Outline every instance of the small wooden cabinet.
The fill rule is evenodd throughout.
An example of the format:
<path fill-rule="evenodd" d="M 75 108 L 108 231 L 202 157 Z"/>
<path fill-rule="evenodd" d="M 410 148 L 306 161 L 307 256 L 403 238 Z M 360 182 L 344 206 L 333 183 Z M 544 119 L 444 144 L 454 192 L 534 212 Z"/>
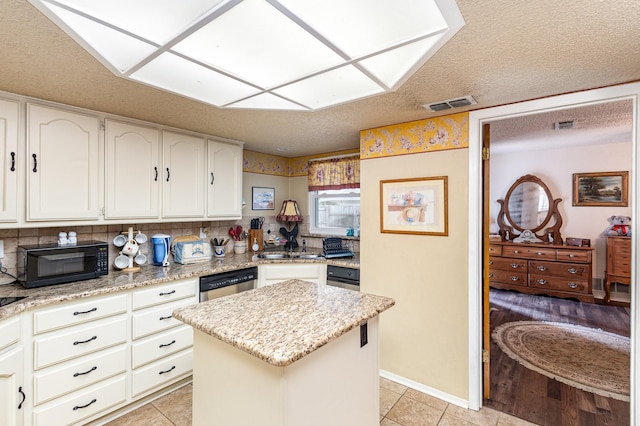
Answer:
<path fill-rule="evenodd" d="M 610 303 L 610 286 L 612 282 L 628 285 L 631 283 L 631 237 L 621 236 L 609 236 L 607 239 L 607 268 L 605 276 L 605 302 Z"/>
<path fill-rule="evenodd" d="M 586 302 L 593 303 L 594 299 L 592 292 L 592 255 L 593 249 L 589 247 L 573 247 L 545 244 L 522 244 L 506 242 L 495 242 L 490 245 L 490 286 L 496 288 L 514 290 L 526 293 L 537 294 L 544 294 L 567 298 L 574 298 Z"/>

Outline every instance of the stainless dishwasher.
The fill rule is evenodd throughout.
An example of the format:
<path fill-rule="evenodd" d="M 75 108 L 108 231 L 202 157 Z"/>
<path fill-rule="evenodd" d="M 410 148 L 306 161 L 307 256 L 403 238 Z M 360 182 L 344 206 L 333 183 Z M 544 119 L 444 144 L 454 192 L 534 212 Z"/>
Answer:
<path fill-rule="evenodd" d="M 200 291 L 200 302 L 202 302 L 213 299 L 254 289 L 256 286 L 256 282 L 258 275 L 258 267 L 252 267 L 233 271 L 224 272 L 216 274 L 200 277 L 199 283 Z"/>
<path fill-rule="evenodd" d="M 356 291 L 360 291 L 360 278 L 359 269 L 350 268 L 328 265 L 327 268 L 327 285 L 339 287 Z"/>

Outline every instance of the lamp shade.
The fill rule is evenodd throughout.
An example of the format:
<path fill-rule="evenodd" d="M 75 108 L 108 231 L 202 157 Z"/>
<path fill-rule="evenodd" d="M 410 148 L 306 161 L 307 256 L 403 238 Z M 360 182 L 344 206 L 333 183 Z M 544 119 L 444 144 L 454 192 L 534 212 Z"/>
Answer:
<path fill-rule="evenodd" d="M 296 200 L 284 200 L 282 206 L 281 210 L 276 218 L 278 221 L 293 222 L 301 222 L 303 219 L 302 214 L 301 216 Z"/>

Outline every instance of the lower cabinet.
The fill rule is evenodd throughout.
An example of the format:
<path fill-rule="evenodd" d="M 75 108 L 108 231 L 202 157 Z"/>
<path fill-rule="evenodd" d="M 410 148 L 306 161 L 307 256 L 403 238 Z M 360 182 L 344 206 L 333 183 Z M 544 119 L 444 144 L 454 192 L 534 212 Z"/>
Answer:
<path fill-rule="evenodd" d="M 0 352 L 0 425 L 13 425 L 20 426 L 24 424 L 25 400 L 26 396 L 24 388 L 24 365 L 23 361 L 24 357 L 22 346 L 18 344 L 10 347 Z"/>
<path fill-rule="evenodd" d="M 294 263 L 290 264 L 263 264 L 259 265 L 258 280 L 257 286 L 258 288 L 292 279 L 297 279 L 322 284 L 326 284 L 326 264 L 322 263 Z"/>

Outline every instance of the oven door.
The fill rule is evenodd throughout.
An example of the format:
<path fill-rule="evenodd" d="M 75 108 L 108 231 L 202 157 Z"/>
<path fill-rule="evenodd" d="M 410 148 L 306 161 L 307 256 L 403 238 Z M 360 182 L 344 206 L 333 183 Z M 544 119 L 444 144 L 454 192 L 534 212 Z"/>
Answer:
<path fill-rule="evenodd" d="M 327 267 L 327 285 L 329 285 L 352 290 L 356 291 L 360 291 L 360 279 L 359 269 L 358 269 L 329 265 Z"/>
<path fill-rule="evenodd" d="M 21 280 L 24 287 L 29 288 L 64 283 L 86 279 L 96 278 L 97 262 L 97 251 L 96 247 L 73 247 L 72 249 L 27 250 L 25 254 L 25 272 Z"/>

